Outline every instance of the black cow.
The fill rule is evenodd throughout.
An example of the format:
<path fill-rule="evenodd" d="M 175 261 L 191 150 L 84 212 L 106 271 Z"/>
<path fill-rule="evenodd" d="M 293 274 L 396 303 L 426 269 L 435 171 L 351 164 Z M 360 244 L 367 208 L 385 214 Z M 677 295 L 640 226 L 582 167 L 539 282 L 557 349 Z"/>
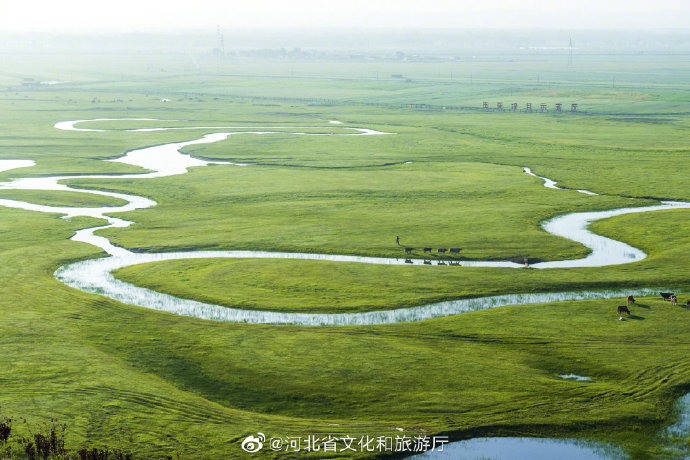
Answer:
<path fill-rule="evenodd" d="M 414 248 L 412 248 L 406 247 L 405 250 L 405 252 L 409 254 L 410 253 L 412 252 Z"/>
<path fill-rule="evenodd" d="M 673 294 L 675 293 L 661 292 L 659 293 L 663 299 L 664 300 L 670 300 L 671 296 L 675 295 Z"/>
<path fill-rule="evenodd" d="M 627 306 L 618 306 L 617 308 L 617 312 L 621 319 L 624 313 L 630 316 L 630 311 Z"/>
<path fill-rule="evenodd" d="M 428 253 L 427 252 L 431 253 L 432 249 L 433 248 L 427 247 L 429 248 L 424 248 L 423 251 L 424 253 Z"/>
<path fill-rule="evenodd" d="M 445 248 L 438 248 L 438 253 L 444 253 L 448 250 Z"/>
<path fill-rule="evenodd" d="M 461 250 L 461 248 L 450 248 L 450 253 L 459 253 Z"/>

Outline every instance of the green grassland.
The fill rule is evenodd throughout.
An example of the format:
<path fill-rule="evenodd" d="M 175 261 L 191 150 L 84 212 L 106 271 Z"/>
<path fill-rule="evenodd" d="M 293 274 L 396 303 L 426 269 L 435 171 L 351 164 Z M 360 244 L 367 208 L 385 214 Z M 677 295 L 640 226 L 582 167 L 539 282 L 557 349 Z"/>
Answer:
<path fill-rule="evenodd" d="M 117 181 L 76 181 L 79 187 L 95 186 L 119 191 L 125 189 L 156 199 L 158 206 L 146 211 L 121 214 L 125 218 L 136 222 L 131 231 L 111 230 L 102 232 L 118 244 L 139 249 L 166 250 L 183 248 L 228 249 L 254 249 L 401 256 L 400 248 L 395 246 L 395 236 L 400 234 L 403 244 L 412 246 L 463 247 L 464 257 L 502 259 L 525 256 L 551 259 L 565 252 L 572 256 L 586 254 L 586 250 L 566 240 L 544 234 L 538 224 L 547 217 L 575 210 L 602 209 L 648 202 L 615 197 L 591 197 L 575 192 L 550 191 L 541 186 L 540 180 L 523 173 L 520 168 L 461 162 L 440 164 L 435 162 L 362 169 L 314 169 L 248 166 L 244 167 L 220 166 L 195 170 L 189 174 L 204 181 L 185 181 L 186 175 L 145 182 L 132 179 Z M 495 217 L 500 215 L 502 222 L 497 226 Z"/>
<path fill-rule="evenodd" d="M 51 206 L 88 207 L 115 206 L 122 206 L 128 203 L 124 200 L 118 198 L 78 192 L 62 191 L 30 190 L 0 190 L 0 198 L 5 199 L 10 199 Z"/>
<path fill-rule="evenodd" d="M 134 221 L 130 227 L 100 231 L 118 245 L 143 251 L 242 249 L 404 257 L 395 235 L 420 258 L 422 247 L 462 247 L 462 259 L 579 258 L 588 252 L 581 245 L 543 233 L 542 221 L 569 212 L 649 205 L 654 198 L 690 200 L 687 182 L 690 109 L 687 61 L 661 56 L 581 57 L 574 69 L 565 69 L 562 56 L 510 62 L 504 60 L 431 64 L 315 63 L 232 61 L 214 73 L 191 70 L 187 57 L 170 53 L 147 67 L 144 57 L 114 56 L 98 65 L 94 57 L 73 58 L 70 78 L 64 62 L 7 56 L 0 107 L 0 153 L 1 159 L 33 159 L 37 166 L 1 172 L 0 179 L 57 174 L 105 174 L 142 172 L 138 167 L 107 161 L 137 147 L 192 140 L 219 129 L 131 132 L 124 129 L 172 126 L 168 121 L 96 121 L 82 126 L 114 132 L 67 132 L 52 128 L 58 121 L 97 118 L 152 118 L 175 121 L 175 126 L 309 126 L 312 133 L 344 133 L 343 127 L 366 127 L 394 134 L 379 136 L 315 136 L 239 134 L 219 143 L 186 147 L 186 152 L 200 158 L 247 163 L 192 168 L 189 174 L 156 179 L 72 179 L 68 185 L 147 196 L 159 205 L 115 216 Z M 657 433 L 674 420 L 673 402 L 690 389 L 690 312 L 656 298 L 640 298 L 630 319 L 620 322 L 614 310 L 624 299 L 507 307 L 412 323 L 349 327 L 304 327 L 218 323 L 147 310 L 69 288 L 52 278 L 55 270 L 68 262 L 102 256 L 99 248 L 67 240 L 76 231 L 101 221 L 2 208 L 0 212 L 0 369 L 0 414 L 38 424 L 54 417 L 68 424 L 67 445 L 119 447 L 139 458 L 241 458 L 240 442 L 249 434 L 347 436 L 445 433 L 452 439 L 501 435 L 580 438 L 615 443 L 636 459 L 674 455 Z M 189 260 L 140 265 L 118 270 L 119 278 L 176 295 L 240 308 L 306 312 L 355 312 L 407 307 L 443 300 L 509 293 L 658 286 L 689 292 L 687 209 L 615 217 L 592 225 L 595 231 L 643 249 L 650 257 L 635 264 L 588 269 L 495 269 L 442 266 L 382 266 L 290 260 Z M 65 192 L 2 191 L 2 197 L 46 204 L 118 205 L 118 199 Z M 580 113 L 480 111 L 483 100 L 489 101 L 580 104 Z M 542 181 L 522 172 L 523 165 L 570 188 L 592 190 L 606 197 L 543 188 Z M 22 87 L 24 74 L 73 81 L 48 87 Z M 591 383 L 560 379 L 570 373 L 592 377 Z M 406 104 L 429 104 L 433 108 L 411 109 Z M 16 433 L 27 433 L 24 424 L 15 423 Z M 404 81 L 384 77 L 404 73 Z"/>
<path fill-rule="evenodd" d="M 602 267 L 594 278 L 591 269 L 509 269 L 432 266 L 428 267 L 339 264 L 322 261 L 254 259 L 207 259 L 166 261 L 133 266 L 117 270 L 115 276 L 131 283 L 174 295 L 237 308 L 297 312 L 356 312 L 408 307 L 453 299 L 510 293 L 519 293 L 655 286 L 688 289 L 687 273 L 682 255 L 690 249 L 690 240 L 682 224 L 669 228 L 668 222 L 684 222 L 684 210 L 620 217 L 594 227 L 601 232 L 618 236 L 651 254 L 649 258 L 637 264 Z M 419 250 L 411 256 L 424 257 L 423 251 Z M 658 234 L 664 231 L 665 241 L 659 241 Z M 626 229 L 619 233 L 614 229 Z M 433 254 L 429 259 L 439 258 Z"/>

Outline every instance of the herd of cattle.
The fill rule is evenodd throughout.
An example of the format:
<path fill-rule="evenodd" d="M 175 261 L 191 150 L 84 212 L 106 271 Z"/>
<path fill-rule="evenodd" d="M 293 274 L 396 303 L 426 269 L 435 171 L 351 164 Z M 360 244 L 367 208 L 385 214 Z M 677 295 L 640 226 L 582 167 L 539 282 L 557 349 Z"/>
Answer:
<path fill-rule="evenodd" d="M 451 253 L 458 253 L 463 249 L 461 248 L 438 248 L 437 251 L 439 253 L 445 253 L 448 251 Z M 433 248 L 429 247 L 426 247 L 422 249 L 424 253 L 431 253 Z M 405 248 L 405 252 L 409 254 L 410 253 L 416 248 L 406 247 Z"/>
<path fill-rule="evenodd" d="M 631 312 L 627 306 L 635 303 L 634 296 L 630 295 L 627 298 L 627 305 L 619 306 L 617 308 L 617 312 L 622 321 L 624 314 L 630 316 Z M 674 293 L 660 292 L 662 299 L 670 301 L 672 305 L 677 305 L 677 298 Z M 448 251 L 451 253 L 459 253 L 462 248 L 438 248 L 436 252 L 443 254 Z M 432 253 L 432 247 L 426 247 L 422 249 L 424 253 Z M 415 248 L 405 247 L 405 252 L 409 255 Z M 690 309 L 690 298 L 686 302 L 686 309 Z M 430 262 L 425 261 L 425 264 L 430 264 Z"/>
<path fill-rule="evenodd" d="M 619 306 L 617 308 L 617 312 L 621 320 L 623 319 L 623 314 L 631 315 L 628 305 L 635 304 L 634 296 L 630 295 L 627 298 L 627 305 Z M 663 300 L 670 301 L 672 305 L 677 305 L 677 298 L 675 294 L 666 292 L 661 292 L 659 293 Z M 686 309 L 690 309 L 690 298 L 686 302 Z"/>

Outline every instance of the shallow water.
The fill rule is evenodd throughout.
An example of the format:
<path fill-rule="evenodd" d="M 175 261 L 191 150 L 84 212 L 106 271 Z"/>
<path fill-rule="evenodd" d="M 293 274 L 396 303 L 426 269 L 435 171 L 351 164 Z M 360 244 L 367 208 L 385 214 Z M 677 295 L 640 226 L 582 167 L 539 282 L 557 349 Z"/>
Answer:
<path fill-rule="evenodd" d="M 520 294 L 513 294 L 439 302 L 422 306 L 407 308 L 359 313 L 324 314 L 288 313 L 235 309 L 171 296 L 133 285 L 117 279 L 110 273 L 114 270 L 128 266 L 157 261 L 200 258 L 279 258 L 321 260 L 321 255 L 313 254 L 277 253 L 245 251 L 203 251 L 148 254 L 125 253 L 122 248 L 113 247 L 114 257 L 83 261 L 61 267 L 55 274 L 56 278 L 66 284 L 80 290 L 105 296 L 125 303 L 187 316 L 220 321 L 317 326 L 367 325 L 417 321 L 503 306 L 541 303 L 570 300 L 604 299 L 625 296 L 630 294 L 639 296 L 654 295 L 661 289 L 613 290 Z M 355 261 L 346 256 L 327 256 L 323 260 Z M 395 259 L 380 259 L 384 261 L 395 261 Z"/>
<path fill-rule="evenodd" d="M 4 171 L 9 170 L 27 167 L 34 166 L 35 162 L 31 160 L 0 160 L 0 172 Z"/>
<path fill-rule="evenodd" d="M 523 167 L 523 171 L 528 174 L 543 180 L 544 182 L 544 186 L 548 188 L 556 189 L 561 190 L 569 190 L 564 188 L 556 186 L 557 182 L 545 177 L 534 174 L 529 167 Z M 595 193 L 587 190 L 577 189 L 575 191 L 586 194 L 591 195 L 599 195 Z"/>
<path fill-rule="evenodd" d="M 581 376 L 574 374 L 564 374 L 559 376 L 564 379 L 571 379 L 577 381 L 591 381 L 593 380 L 589 377 Z"/>
<path fill-rule="evenodd" d="M 429 452 L 411 457 L 412 459 L 423 460 L 432 458 L 461 460 L 483 460 L 487 459 L 506 460 L 607 460 L 626 458 L 618 448 L 579 440 L 571 439 L 532 438 L 520 437 L 490 437 L 488 438 L 477 438 L 446 444 L 441 452 Z"/>
<path fill-rule="evenodd" d="M 591 249 L 591 253 L 585 258 L 570 260 L 543 262 L 530 265 L 534 268 L 560 268 L 583 267 L 594 267 L 623 264 L 643 260 L 646 256 L 645 252 L 621 242 L 590 232 L 587 228 L 594 221 L 621 215 L 671 209 L 690 208 L 690 203 L 665 201 L 660 205 L 630 208 L 623 208 L 606 211 L 572 213 L 558 217 L 544 223 L 542 227 L 549 233 L 578 242 Z"/>
<path fill-rule="evenodd" d="M 690 436 L 690 392 L 677 401 L 675 407 L 677 418 L 676 422 L 667 428 L 665 432 L 668 436 L 685 437 Z M 688 452 L 689 456 L 690 452 Z"/>

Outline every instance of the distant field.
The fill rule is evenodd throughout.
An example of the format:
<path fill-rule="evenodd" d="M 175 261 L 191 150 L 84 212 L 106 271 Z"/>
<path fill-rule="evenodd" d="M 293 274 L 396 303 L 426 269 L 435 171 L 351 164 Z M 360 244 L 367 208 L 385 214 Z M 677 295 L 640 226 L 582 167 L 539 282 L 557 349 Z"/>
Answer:
<path fill-rule="evenodd" d="M 688 60 L 667 56 L 576 56 L 572 69 L 563 55 L 439 62 L 343 63 L 200 58 L 198 71 L 186 54 L 74 58 L 69 68 L 60 57 L 7 56 L 1 76 L 0 118 L 0 159 L 32 159 L 37 166 L 1 172 L 0 179 L 57 174 L 108 174 L 142 172 L 140 168 L 110 161 L 135 148 L 194 139 L 232 127 L 280 126 L 273 135 L 236 134 L 221 142 L 185 148 L 194 157 L 247 164 L 192 168 L 189 174 L 156 179 L 71 179 L 68 185 L 146 196 L 158 206 L 114 216 L 135 222 L 130 227 L 100 231 L 118 245 L 140 251 L 235 249 L 404 257 L 403 246 L 422 258 L 422 247 L 462 247 L 458 258 L 476 260 L 531 257 L 546 260 L 580 258 L 588 249 L 544 232 L 539 225 L 547 219 L 570 212 L 648 205 L 659 199 L 688 201 L 690 90 Z M 0 415 L 37 424 L 56 418 L 67 425 L 67 446 L 115 446 L 142 458 L 224 458 L 241 456 L 240 442 L 251 434 L 360 436 L 446 434 L 453 440 L 482 436 L 574 437 L 614 443 L 636 458 L 661 458 L 679 453 L 656 437 L 660 429 L 673 421 L 673 403 L 690 388 L 690 313 L 658 298 L 640 298 L 629 321 L 619 321 L 615 309 L 624 299 L 506 307 L 414 323 L 334 328 L 216 323 L 147 310 L 69 288 L 54 279 L 54 270 L 69 262 L 105 255 L 96 247 L 67 240 L 75 231 L 98 223 L 0 207 L 0 348 Z M 440 266 L 383 266 L 291 260 L 188 260 L 131 266 L 115 273 L 123 280 L 171 294 L 232 307 L 300 312 L 358 312 L 410 307 L 443 300 L 521 292 L 654 287 L 673 289 L 684 303 L 690 293 L 688 210 L 674 210 L 618 217 L 595 223 L 592 230 L 643 249 L 650 257 L 638 263 L 589 269 L 495 269 Z M 81 193 L 0 190 L 0 197 L 59 206 L 121 205 L 119 200 Z M 71 132 L 54 129 L 55 122 L 98 118 L 151 118 L 156 120 L 93 121 L 77 127 L 115 131 Z M 345 134 L 349 126 L 393 133 L 380 136 L 310 136 L 287 134 L 293 130 L 314 134 Z M 599 196 L 546 188 L 521 167 L 558 181 L 559 186 L 596 192 Z M 483 102 L 519 103 L 519 112 L 480 109 Z M 24 77 L 70 81 L 50 86 L 21 86 Z M 140 132 L 124 130 L 167 126 L 219 128 Z M 592 377 L 591 383 L 563 380 L 558 375 L 572 373 Z M 27 434 L 27 426 L 16 422 L 16 434 Z M 563 103 L 564 113 L 554 113 L 555 103 Z"/>

